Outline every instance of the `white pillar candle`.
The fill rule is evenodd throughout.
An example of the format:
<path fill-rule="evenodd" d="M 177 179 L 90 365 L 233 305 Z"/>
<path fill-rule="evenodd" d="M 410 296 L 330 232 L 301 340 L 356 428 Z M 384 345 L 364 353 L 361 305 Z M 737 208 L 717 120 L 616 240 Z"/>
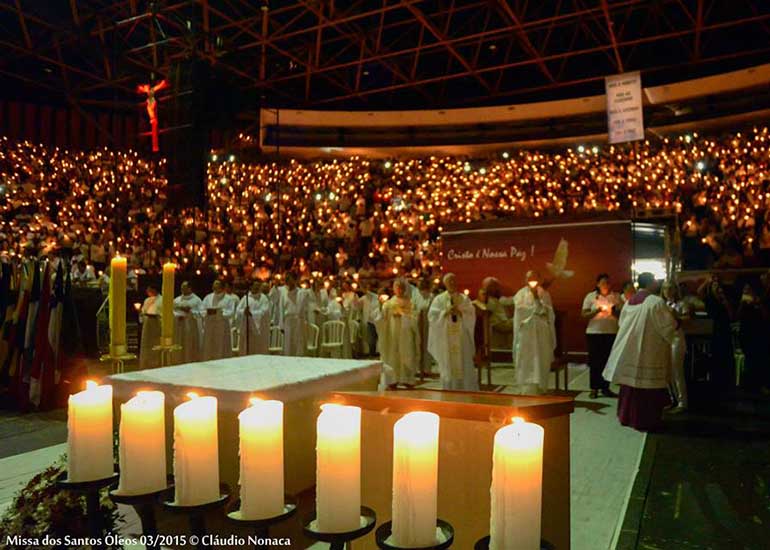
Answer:
<path fill-rule="evenodd" d="M 541 530 L 542 468 L 544 430 L 541 426 L 526 422 L 520 418 L 514 418 L 512 424 L 500 428 L 495 434 L 494 443 L 491 495 L 490 546 L 491 550 L 536 550 L 540 548 Z"/>
<path fill-rule="evenodd" d="M 284 506 L 284 465 L 283 442 L 283 405 L 282 401 L 251 399 L 251 406 L 239 413 L 240 455 L 240 484 L 241 518 L 250 520 L 270 518 L 282 514 Z"/>
<path fill-rule="evenodd" d="M 360 451 L 361 411 L 360 407 L 331 404 L 323 404 L 317 420 L 317 446 L 316 519 L 318 530 L 329 533 L 350 531 L 360 527 L 360 509 L 361 505 L 360 468 L 361 464 Z"/>
<path fill-rule="evenodd" d="M 111 260 L 110 270 L 109 303 L 110 349 L 110 353 L 114 356 L 118 356 L 126 354 L 127 350 L 126 327 L 126 304 L 127 282 L 127 260 L 125 257 L 117 256 Z"/>
<path fill-rule="evenodd" d="M 428 412 L 414 412 L 405 415 L 394 424 L 392 525 L 391 543 L 404 548 L 414 548 L 432 546 L 437 543 L 437 501 L 439 416 Z"/>
<path fill-rule="evenodd" d="M 100 385 L 92 381 L 87 381 L 85 390 L 70 396 L 68 400 L 68 421 L 67 460 L 68 480 L 75 482 L 89 481 L 106 478 L 114 474 L 112 410 L 112 397 L 113 393 L 111 385 Z"/>
<path fill-rule="evenodd" d="M 176 264 L 170 262 L 163 264 L 162 273 L 162 287 L 161 292 L 162 296 L 161 313 L 161 345 L 166 346 L 171 346 L 174 342 L 174 285 Z"/>
<path fill-rule="evenodd" d="M 121 406 L 121 412 L 119 436 L 119 453 L 120 477 L 118 493 L 130 495 L 151 493 L 162 490 L 167 486 L 166 464 L 165 417 L 165 394 L 160 391 L 142 391 Z"/>
<path fill-rule="evenodd" d="M 179 505 L 199 505 L 217 500 L 220 496 L 219 479 L 217 412 L 217 401 L 215 397 L 209 396 L 200 397 L 193 393 L 189 393 L 190 400 L 174 408 L 174 462 L 175 502 Z"/>

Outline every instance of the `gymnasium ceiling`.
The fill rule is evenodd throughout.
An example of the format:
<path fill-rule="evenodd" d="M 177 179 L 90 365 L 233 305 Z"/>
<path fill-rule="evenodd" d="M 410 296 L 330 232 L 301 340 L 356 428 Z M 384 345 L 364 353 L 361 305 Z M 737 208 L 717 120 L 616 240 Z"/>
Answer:
<path fill-rule="evenodd" d="M 142 105 L 135 86 L 155 78 L 169 77 L 173 69 L 195 58 L 211 68 L 213 90 L 236 103 L 236 110 L 256 112 L 260 105 L 302 108 L 357 109 L 426 108 L 504 104 L 602 94 L 604 75 L 639 70 L 647 87 L 766 63 L 770 57 L 770 2 L 763 0 L 352 0 L 157 0 L 0 0 L 0 74 L 5 82 L 1 95 L 114 109 L 137 109 Z"/>

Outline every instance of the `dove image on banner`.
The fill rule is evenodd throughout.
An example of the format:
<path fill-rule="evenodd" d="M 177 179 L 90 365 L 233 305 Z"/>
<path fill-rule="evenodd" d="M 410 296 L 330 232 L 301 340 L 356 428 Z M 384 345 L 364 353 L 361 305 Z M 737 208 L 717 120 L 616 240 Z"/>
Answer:
<path fill-rule="evenodd" d="M 543 278 L 543 286 L 551 296 L 556 319 L 558 349 L 563 352 L 585 352 L 585 322 L 580 316 L 584 295 L 594 288 L 596 275 L 606 271 L 617 285 L 631 278 L 634 248 L 632 226 L 630 220 L 612 219 L 596 221 L 589 220 L 572 223 L 543 223 L 535 225 L 518 225 L 514 222 L 489 224 L 485 223 L 446 227 L 442 235 L 442 270 L 456 274 L 458 289 L 468 290 L 472 299 L 486 276 L 499 279 L 502 297 L 512 297 L 521 287 L 528 270 L 537 270 Z"/>

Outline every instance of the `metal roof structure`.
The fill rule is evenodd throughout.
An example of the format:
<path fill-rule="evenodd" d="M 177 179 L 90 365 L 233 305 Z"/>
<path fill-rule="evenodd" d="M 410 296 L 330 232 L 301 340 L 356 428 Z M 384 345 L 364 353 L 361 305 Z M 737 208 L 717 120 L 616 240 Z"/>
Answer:
<path fill-rule="evenodd" d="M 603 78 L 608 74 L 639 70 L 646 86 L 714 74 L 767 62 L 770 52 L 770 2 L 759 0 L 289 0 L 71 0 L 62 3 L 45 0 L 1 0 L 0 9 L 1 48 L 0 74 L 7 83 L 0 94 L 113 109 L 137 108 L 142 100 L 135 92 L 137 84 L 171 76 L 174 67 L 191 61 L 202 62 L 212 71 L 213 88 L 221 90 L 241 116 L 265 104 L 291 108 L 377 109 L 434 108 L 489 105 L 584 96 L 603 92 Z"/>

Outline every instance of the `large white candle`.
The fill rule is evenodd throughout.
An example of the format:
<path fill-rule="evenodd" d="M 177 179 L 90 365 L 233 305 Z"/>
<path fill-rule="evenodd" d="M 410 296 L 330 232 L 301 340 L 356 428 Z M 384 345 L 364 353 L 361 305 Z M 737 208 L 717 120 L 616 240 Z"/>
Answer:
<path fill-rule="evenodd" d="M 317 422 L 317 447 L 316 513 L 318 530 L 325 532 L 345 532 L 360 528 L 360 466 L 361 462 L 360 451 L 361 411 L 360 407 L 331 404 L 323 404 Z"/>
<path fill-rule="evenodd" d="M 162 490 L 167 486 L 165 428 L 165 394 L 160 391 L 139 391 L 137 395 L 121 405 L 121 412 L 119 438 L 119 453 L 120 477 L 118 493 L 130 495 L 151 493 Z"/>
<path fill-rule="evenodd" d="M 126 327 L 126 303 L 127 281 L 127 260 L 125 257 L 117 256 L 111 260 L 110 271 L 109 302 L 110 350 L 111 355 L 118 356 L 126 354 L 127 350 Z"/>
<path fill-rule="evenodd" d="M 393 473 L 392 528 L 391 542 L 395 545 L 406 548 L 412 548 L 432 546 L 437 543 L 437 501 L 439 416 L 428 412 L 414 412 L 405 415 L 394 424 Z"/>
<path fill-rule="evenodd" d="M 491 495 L 490 546 L 491 550 L 536 550 L 540 548 L 541 528 L 542 468 L 544 432 L 542 426 L 525 422 L 520 418 L 514 418 L 512 424 L 500 428 L 495 434 L 494 443 Z"/>
<path fill-rule="evenodd" d="M 172 346 L 174 342 L 174 284 L 176 264 L 169 262 L 163 265 L 162 276 L 162 286 L 161 293 L 162 297 L 161 316 L 161 345 L 166 346 Z"/>
<path fill-rule="evenodd" d="M 176 504 L 188 506 L 202 504 L 215 501 L 220 497 L 219 484 L 218 437 L 217 420 L 217 401 L 215 397 L 209 396 L 200 397 L 190 392 L 191 400 L 174 408 L 174 462 L 175 500 Z"/>
<path fill-rule="evenodd" d="M 240 452 L 240 487 L 241 515 L 243 519 L 263 519 L 277 516 L 283 512 L 284 502 L 283 410 L 282 401 L 253 399 L 250 406 L 239 414 Z"/>
<path fill-rule="evenodd" d="M 75 482 L 89 481 L 106 478 L 114 474 L 112 410 L 112 397 L 113 393 L 111 385 L 99 385 L 92 381 L 87 381 L 85 390 L 70 396 L 68 400 L 68 421 L 67 460 L 68 480 Z"/>

